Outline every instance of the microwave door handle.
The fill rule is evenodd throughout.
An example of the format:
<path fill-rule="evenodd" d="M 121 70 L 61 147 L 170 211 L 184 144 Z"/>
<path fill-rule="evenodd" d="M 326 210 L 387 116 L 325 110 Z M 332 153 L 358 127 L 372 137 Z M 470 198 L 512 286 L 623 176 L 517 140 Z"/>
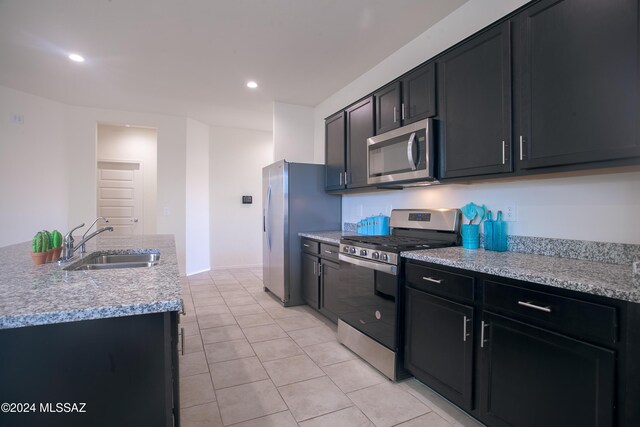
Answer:
<path fill-rule="evenodd" d="M 414 142 L 416 134 L 415 132 L 412 132 L 408 141 L 407 150 L 407 157 L 412 170 L 416 170 L 417 168 L 416 163 L 414 159 L 413 149 L 414 147 Z"/>

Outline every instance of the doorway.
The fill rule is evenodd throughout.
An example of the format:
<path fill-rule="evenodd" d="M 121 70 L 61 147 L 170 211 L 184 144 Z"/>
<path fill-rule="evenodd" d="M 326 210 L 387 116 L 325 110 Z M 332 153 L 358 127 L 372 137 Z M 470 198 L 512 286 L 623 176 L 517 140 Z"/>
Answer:
<path fill-rule="evenodd" d="M 113 235 L 135 235 L 144 234 L 143 177 L 142 162 L 116 162 L 98 161 L 97 215 L 109 219 L 109 226 L 113 226 Z M 99 220 L 97 226 L 102 227 L 106 225 L 105 220 Z"/>
<path fill-rule="evenodd" d="M 156 234 L 157 150 L 157 130 L 153 128 L 104 124 L 98 124 L 97 133 L 97 184 L 96 209 L 97 215 L 105 217 L 110 221 L 107 225 L 103 220 L 98 222 L 98 227 L 108 225 L 114 228 L 113 234 L 118 235 Z"/>

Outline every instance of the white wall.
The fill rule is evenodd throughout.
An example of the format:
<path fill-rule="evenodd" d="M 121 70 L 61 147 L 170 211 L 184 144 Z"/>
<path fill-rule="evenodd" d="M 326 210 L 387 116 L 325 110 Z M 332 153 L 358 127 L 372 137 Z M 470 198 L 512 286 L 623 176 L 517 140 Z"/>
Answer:
<path fill-rule="evenodd" d="M 143 181 L 143 234 L 156 234 L 157 212 L 156 204 L 157 198 L 157 130 L 153 128 L 146 128 L 118 126 L 103 124 L 98 124 L 97 131 L 97 160 L 137 161 L 142 163 Z"/>
<path fill-rule="evenodd" d="M 0 247 L 28 240 L 38 231 L 44 229 L 66 232 L 68 211 L 67 164 L 65 156 L 65 105 L 0 86 Z M 22 116 L 24 121 L 21 125 L 10 122 L 12 113 L 16 113 Z"/>
<path fill-rule="evenodd" d="M 98 123 L 127 124 L 144 127 L 152 127 L 158 129 L 157 150 L 157 201 L 156 220 L 157 234 L 175 234 L 177 254 L 181 275 L 185 270 L 185 223 L 186 147 L 186 119 L 178 117 L 82 107 L 67 106 L 67 154 L 72 161 L 73 175 L 69 181 L 69 225 L 76 225 L 96 217 L 96 187 L 95 183 L 97 170 L 96 135 Z"/>
<path fill-rule="evenodd" d="M 238 266 L 257 266 L 262 264 L 262 168 L 273 162 L 273 139 L 271 132 L 266 132 L 234 128 L 212 127 L 210 149 L 211 253 L 211 265 L 213 269 Z M 253 196 L 253 204 L 243 206 L 241 198 L 244 194 Z"/>
<path fill-rule="evenodd" d="M 518 221 L 509 224 L 509 234 L 518 235 L 630 243 L 640 243 L 640 228 L 635 224 L 640 216 L 640 172 L 628 173 L 604 174 L 596 170 L 592 176 L 557 178 L 539 178 L 507 182 L 491 182 L 468 185 L 447 185 L 405 190 L 343 196 L 343 222 L 355 222 L 365 216 L 382 212 L 388 214 L 391 208 L 459 207 L 468 202 L 484 203 L 492 210 L 503 209 L 510 204 L 516 204 Z M 324 163 L 324 118 L 380 87 L 528 2 L 524 0 L 508 2 L 497 0 L 470 0 L 444 19 L 317 106 L 314 115 L 314 158 L 317 163 Z"/>
<path fill-rule="evenodd" d="M 389 214 L 391 208 L 458 208 L 469 202 L 484 204 L 495 213 L 499 210 L 504 210 L 508 204 L 515 205 L 517 221 L 508 223 L 508 233 L 515 235 L 640 244 L 640 228 L 637 224 L 640 213 L 640 172 L 624 173 L 575 177 L 539 179 L 509 182 L 490 182 L 467 185 L 445 185 L 347 196 L 343 196 L 343 222 L 355 222 L 369 215 L 381 213 Z"/>
<path fill-rule="evenodd" d="M 314 163 L 314 108 L 278 102 L 274 102 L 273 107 L 273 160 L 278 161 L 284 159 L 290 162 Z"/>
<path fill-rule="evenodd" d="M 156 233 L 175 234 L 180 270 L 184 274 L 185 249 L 186 118 L 69 106 L 0 86 L 0 196 L 2 200 L 0 246 L 29 240 L 37 230 L 58 228 L 63 234 L 73 226 L 96 218 L 97 123 L 128 124 L 158 128 L 157 155 L 157 191 Z M 25 119 L 22 125 L 9 124 L 11 112 L 21 113 Z"/>
<path fill-rule="evenodd" d="M 210 137 L 209 126 L 191 119 L 187 119 L 186 156 L 186 248 L 186 274 L 190 275 L 210 269 L 210 210 L 209 141 Z"/>

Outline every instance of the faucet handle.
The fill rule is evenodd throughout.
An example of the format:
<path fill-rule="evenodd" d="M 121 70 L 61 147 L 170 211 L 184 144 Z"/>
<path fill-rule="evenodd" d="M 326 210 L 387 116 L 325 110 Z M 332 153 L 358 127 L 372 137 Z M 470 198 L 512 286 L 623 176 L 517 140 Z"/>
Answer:
<path fill-rule="evenodd" d="M 82 223 L 69 231 L 64 237 L 64 240 L 68 240 L 69 239 L 73 240 L 73 238 L 72 233 L 76 230 L 82 227 L 84 227 L 85 223 Z"/>

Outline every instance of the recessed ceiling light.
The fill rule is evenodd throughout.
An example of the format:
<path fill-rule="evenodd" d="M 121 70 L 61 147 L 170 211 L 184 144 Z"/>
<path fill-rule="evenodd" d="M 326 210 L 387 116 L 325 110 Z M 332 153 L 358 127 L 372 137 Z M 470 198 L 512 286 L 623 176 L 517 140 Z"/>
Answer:
<path fill-rule="evenodd" d="M 80 63 L 85 61 L 84 57 L 81 56 L 81 55 L 74 53 L 73 53 L 68 56 L 68 58 L 71 60 L 75 62 L 79 62 Z"/>
<path fill-rule="evenodd" d="M 250 88 L 254 89 L 258 87 L 258 84 L 254 81 L 250 81 L 245 85 L 249 88 Z"/>

